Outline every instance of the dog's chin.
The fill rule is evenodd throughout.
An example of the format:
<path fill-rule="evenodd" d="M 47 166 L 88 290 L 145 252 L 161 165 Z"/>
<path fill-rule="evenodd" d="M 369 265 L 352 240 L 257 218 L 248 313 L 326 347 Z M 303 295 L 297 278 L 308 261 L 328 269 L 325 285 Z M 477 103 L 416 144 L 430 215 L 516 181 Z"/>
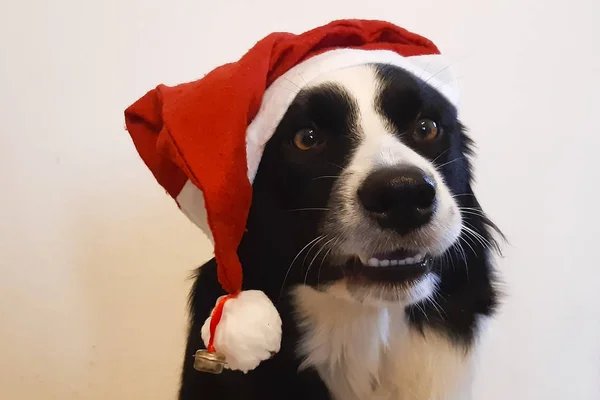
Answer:
<path fill-rule="evenodd" d="M 336 296 L 366 304 L 378 306 L 386 306 L 397 304 L 405 306 L 419 302 L 431 296 L 436 288 L 439 277 L 432 271 L 433 259 L 428 256 L 423 256 L 406 263 L 391 265 L 375 265 L 374 259 L 367 262 L 362 261 L 357 257 L 349 259 L 344 269 L 344 277 L 329 286 L 328 291 Z"/>

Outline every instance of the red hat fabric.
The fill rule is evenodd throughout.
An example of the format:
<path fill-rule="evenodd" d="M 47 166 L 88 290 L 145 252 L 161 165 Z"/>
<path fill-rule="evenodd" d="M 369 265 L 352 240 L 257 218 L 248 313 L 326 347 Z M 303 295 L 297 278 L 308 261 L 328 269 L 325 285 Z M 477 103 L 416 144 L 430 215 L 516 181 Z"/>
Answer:
<path fill-rule="evenodd" d="M 387 22 L 366 20 L 338 20 L 298 35 L 290 33 L 273 33 L 262 39 L 236 62 L 222 65 L 198 80 L 171 87 L 160 84 L 125 110 L 126 127 L 140 156 L 158 181 L 177 202 L 181 210 L 213 240 L 219 282 L 228 293 L 236 296 L 242 289 L 242 269 L 237 253 L 245 228 L 252 197 L 252 182 L 257 171 L 263 149 L 298 91 L 322 73 L 350 66 L 378 62 L 400 66 L 426 80 L 457 106 L 458 100 L 456 85 L 448 64 L 430 40 Z"/>

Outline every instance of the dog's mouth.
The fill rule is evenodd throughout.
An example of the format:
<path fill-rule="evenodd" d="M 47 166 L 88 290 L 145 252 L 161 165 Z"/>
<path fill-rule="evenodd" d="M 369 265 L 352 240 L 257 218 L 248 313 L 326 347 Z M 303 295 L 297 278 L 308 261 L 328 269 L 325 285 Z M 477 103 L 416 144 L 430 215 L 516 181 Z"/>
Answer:
<path fill-rule="evenodd" d="M 373 254 L 369 257 L 359 256 L 353 258 L 349 263 L 349 273 L 352 278 L 360 280 L 366 280 L 396 284 L 408 284 L 420 278 L 431 271 L 432 262 L 432 258 L 424 252 L 417 251 L 406 249 L 397 249 L 391 252 L 377 253 Z"/>
<path fill-rule="evenodd" d="M 404 249 L 398 249 L 391 252 L 374 254 L 374 255 L 366 260 L 361 259 L 361 262 L 367 266 L 374 267 L 389 267 L 411 265 L 419 263 L 425 259 L 425 254 L 420 252 Z"/>

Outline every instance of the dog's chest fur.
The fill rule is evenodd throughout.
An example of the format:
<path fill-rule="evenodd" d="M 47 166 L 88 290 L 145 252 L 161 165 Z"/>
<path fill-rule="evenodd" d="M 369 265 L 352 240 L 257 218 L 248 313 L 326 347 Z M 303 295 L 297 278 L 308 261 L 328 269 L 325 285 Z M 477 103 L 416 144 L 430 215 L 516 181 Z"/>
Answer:
<path fill-rule="evenodd" d="M 406 320 L 403 307 L 391 308 L 365 306 L 344 300 L 308 287 L 300 287 L 295 292 L 296 309 L 303 332 L 299 350 L 304 359 L 303 366 L 312 366 L 318 371 L 335 400 L 464 400 L 470 398 L 468 393 L 471 376 L 472 355 L 463 348 L 457 346 L 441 335 L 428 329 L 422 333 L 410 327 Z"/>

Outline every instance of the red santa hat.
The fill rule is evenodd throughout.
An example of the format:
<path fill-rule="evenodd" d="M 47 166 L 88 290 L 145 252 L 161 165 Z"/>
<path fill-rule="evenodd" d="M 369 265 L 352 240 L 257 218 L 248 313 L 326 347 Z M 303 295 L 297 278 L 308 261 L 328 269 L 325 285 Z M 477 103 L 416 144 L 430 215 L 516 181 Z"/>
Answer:
<path fill-rule="evenodd" d="M 126 127 L 140 156 L 156 178 L 185 214 L 212 239 L 218 269 L 218 280 L 228 295 L 218 300 L 202 331 L 202 335 L 208 350 L 224 356 L 230 368 L 248 371 L 280 349 L 281 321 L 275 307 L 263 293 L 258 291 L 242 292 L 242 267 L 236 253 L 244 233 L 252 196 L 252 183 L 257 171 L 264 147 L 297 93 L 321 74 L 352 66 L 375 63 L 385 63 L 401 67 L 433 86 L 452 103 L 458 107 L 458 89 L 448 63 L 430 40 L 387 22 L 368 20 L 338 20 L 301 34 L 272 33 L 261 40 L 236 62 L 220 66 L 199 80 L 170 87 L 160 84 L 125 110 Z"/>

